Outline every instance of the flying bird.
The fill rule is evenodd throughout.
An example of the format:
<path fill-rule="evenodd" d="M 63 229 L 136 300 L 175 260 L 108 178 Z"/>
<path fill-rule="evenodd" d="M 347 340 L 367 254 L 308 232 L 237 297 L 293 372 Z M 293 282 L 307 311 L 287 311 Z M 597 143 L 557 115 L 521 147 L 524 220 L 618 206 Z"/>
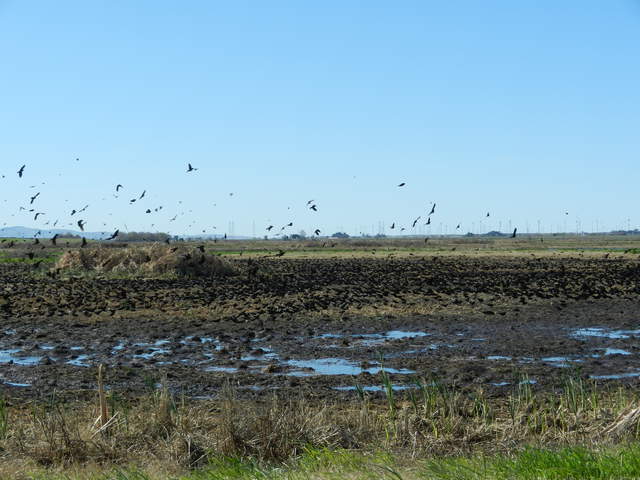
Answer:
<path fill-rule="evenodd" d="M 486 217 L 490 217 L 490 213 L 488 212 L 487 211 Z"/>
<path fill-rule="evenodd" d="M 512 233 L 511 238 L 516 238 L 517 232 L 517 228 L 514 228 L 513 235 Z"/>
<path fill-rule="evenodd" d="M 187 173 L 194 171 L 197 171 L 198 169 L 199 168 L 194 168 L 189 162 L 188 165 Z"/>
<path fill-rule="evenodd" d="M 144 190 L 138 199 L 138 200 L 142 200 L 140 199 L 144 198 L 145 194 L 146 194 L 146 190 Z"/>
<path fill-rule="evenodd" d="M 313 203 L 314 202 L 313 198 L 311 201 L 310 199 L 307 203 L 307 206 Z"/>
<path fill-rule="evenodd" d="M 119 184 L 116 187 L 116 192 L 120 192 L 118 191 L 123 188 L 123 185 Z"/>
<path fill-rule="evenodd" d="M 17 172 L 19 178 L 22 178 L 24 170 L 25 170 L 26 165 L 24 165 L 20 167 L 20 168 Z"/>
<path fill-rule="evenodd" d="M 314 232 L 316 236 L 320 236 L 318 235 L 322 232 L 321 231 L 320 229 L 316 229 Z"/>
<path fill-rule="evenodd" d="M 114 240 L 119 234 L 119 229 L 116 229 L 116 230 L 111 236 L 106 239 L 107 241 L 112 240 Z"/>
<path fill-rule="evenodd" d="M 77 225 L 80 229 L 80 230 L 84 232 L 84 226 L 86 223 L 81 218 L 79 221 L 78 219 Z"/>
<path fill-rule="evenodd" d="M 419 217 L 418 217 L 413 221 L 412 228 L 416 228 L 415 227 L 417 223 L 421 217 L 420 215 Z"/>
<path fill-rule="evenodd" d="M 317 212 L 317 207 L 314 203 L 313 205 L 311 205 L 310 209 Z"/>
<path fill-rule="evenodd" d="M 431 210 L 429 214 L 429 216 L 433 214 L 434 214 L 436 206 L 436 203 L 434 203 Z"/>
<path fill-rule="evenodd" d="M 273 225 L 269 225 L 266 229 L 267 231 L 271 231 L 272 230 L 274 226 Z"/>
<path fill-rule="evenodd" d="M 33 203 L 37 198 L 40 194 L 40 192 L 37 193 L 37 194 L 31 197 L 30 198 L 30 204 L 34 204 Z"/>
<path fill-rule="evenodd" d="M 36 221 L 38 217 L 38 216 L 46 214 L 43 212 L 36 212 L 34 217 L 34 221 Z"/>
<path fill-rule="evenodd" d="M 395 223 L 394 221 L 390 227 L 390 229 L 394 229 L 395 227 Z"/>
<path fill-rule="evenodd" d="M 406 184 L 407 183 L 403 182 L 397 185 L 398 187 L 402 187 L 406 185 Z"/>

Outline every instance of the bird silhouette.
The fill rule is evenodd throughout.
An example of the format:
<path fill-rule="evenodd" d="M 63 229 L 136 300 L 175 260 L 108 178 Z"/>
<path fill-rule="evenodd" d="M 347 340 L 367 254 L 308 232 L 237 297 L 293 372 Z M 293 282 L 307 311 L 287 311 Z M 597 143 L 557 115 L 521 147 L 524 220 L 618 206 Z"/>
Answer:
<path fill-rule="evenodd" d="M 38 217 L 38 216 L 46 214 L 43 212 L 36 212 L 34 217 L 34 221 L 36 221 Z"/>
<path fill-rule="evenodd" d="M 403 182 L 397 185 L 398 187 L 402 187 L 406 185 L 406 184 L 407 183 Z"/>
<path fill-rule="evenodd" d="M 517 232 L 517 228 L 514 228 L 514 230 L 511 236 L 511 238 L 516 238 Z"/>
<path fill-rule="evenodd" d="M 314 203 L 313 205 L 311 205 L 310 209 L 317 212 L 317 207 Z"/>
<path fill-rule="evenodd" d="M 37 198 L 40 194 L 40 192 L 37 193 L 37 194 L 31 197 L 30 198 L 30 204 L 34 204 L 33 203 Z"/>
<path fill-rule="evenodd" d="M 83 248 L 87 245 L 87 241 L 85 237 L 82 237 L 81 248 Z"/>
<path fill-rule="evenodd" d="M 456 230 L 460 228 L 462 226 L 459 224 L 456 226 Z"/>
<path fill-rule="evenodd" d="M 436 203 L 434 203 L 429 214 L 429 216 L 433 214 L 434 214 L 436 206 Z"/>
<path fill-rule="evenodd" d="M 273 225 L 269 225 L 266 229 L 267 231 L 271 231 L 274 227 Z"/>
<path fill-rule="evenodd" d="M 112 240 L 114 240 L 119 234 L 119 229 L 116 229 L 116 230 L 111 236 L 106 239 L 107 241 Z"/>
<path fill-rule="evenodd" d="M 395 229 L 395 223 L 394 221 L 390 227 L 390 229 L 393 229 L 391 230 Z"/>
<path fill-rule="evenodd" d="M 198 169 L 199 168 L 194 168 L 189 162 L 188 165 L 187 173 L 194 171 L 197 171 Z"/>
<path fill-rule="evenodd" d="M 80 230 L 84 232 L 84 226 L 86 222 L 84 222 L 81 218 L 79 221 L 78 219 L 77 225 L 80 229 Z"/>
<path fill-rule="evenodd" d="M 20 168 L 17 172 L 19 178 L 22 178 L 26 165 L 24 165 L 20 167 Z"/>
<path fill-rule="evenodd" d="M 412 228 L 416 228 L 415 227 L 417 223 L 421 217 L 420 215 L 419 217 L 418 217 L 413 221 Z"/>
<path fill-rule="evenodd" d="M 313 198 L 312 200 L 309 200 L 306 205 L 308 206 L 314 202 Z"/>
<path fill-rule="evenodd" d="M 138 200 L 142 200 L 140 199 L 144 198 L 145 194 L 146 194 L 146 190 L 144 190 L 138 199 Z"/>
<path fill-rule="evenodd" d="M 316 236 L 320 236 L 318 235 L 322 232 L 321 231 L 320 229 L 316 229 L 314 232 Z"/>
<path fill-rule="evenodd" d="M 51 241 L 52 245 L 56 246 L 57 244 L 57 240 L 58 236 L 57 232 L 51 239 Z"/>
<path fill-rule="evenodd" d="M 490 213 L 488 212 L 487 211 L 486 217 L 490 217 Z"/>
<path fill-rule="evenodd" d="M 123 185 L 119 184 L 116 187 L 116 192 L 120 192 L 118 191 L 123 188 Z"/>
<path fill-rule="evenodd" d="M 430 225 L 431 223 L 431 219 L 430 216 L 425 224 L 426 225 Z"/>

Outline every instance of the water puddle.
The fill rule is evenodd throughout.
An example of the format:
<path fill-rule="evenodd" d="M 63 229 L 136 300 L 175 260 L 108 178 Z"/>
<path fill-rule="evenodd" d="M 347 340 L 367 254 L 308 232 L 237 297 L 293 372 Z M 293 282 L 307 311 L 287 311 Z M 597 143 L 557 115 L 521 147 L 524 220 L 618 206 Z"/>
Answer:
<path fill-rule="evenodd" d="M 319 339 L 344 339 L 349 338 L 351 343 L 353 343 L 364 346 L 372 346 L 381 344 L 388 341 L 399 340 L 404 340 L 428 336 L 430 335 L 429 333 L 418 331 L 391 330 L 384 333 L 356 334 L 348 335 L 332 333 L 325 333 L 314 338 Z"/>
<path fill-rule="evenodd" d="M 9 349 L 7 350 L 0 350 L 0 363 L 11 363 L 19 365 L 32 366 L 37 364 L 41 361 L 43 357 L 39 356 L 25 356 L 15 355 L 20 353 L 23 351 L 20 349 Z"/>
<path fill-rule="evenodd" d="M 618 379 L 631 378 L 640 377 L 640 372 L 629 372 L 627 373 L 614 374 L 604 375 L 590 375 L 590 379 L 605 380 L 614 380 Z"/>
<path fill-rule="evenodd" d="M 343 391 L 357 391 L 360 389 L 366 392 L 385 392 L 387 387 L 381 386 L 364 386 L 360 387 L 352 386 L 340 386 L 338 387 L 334 387 L 334 390 Z M 415 387 L 404 385 L 392 385 L 392 391 L 401 391 L 410 389 Z"/>
<path fill-rule="evenodd" d="M 489 360 L 503 360 L 508 361 L 512 360 L 512 357 L 508 356 L 496 355 L 491 355 L 486 357 L 488 361 Z"/>
<path fill-rule="evenodd" d="M 588 327 L 586 328 L 581 328 L 573 331 L 571 336 L 576 337 L 591 337 L 615 339 L 626 339 L 633 337 L 640 336 L 640 330 L 610 330 L 600 327 Z"/>
<path fill-rule="evenodd" d="M 285 363 L 293 367 L 304 369 L 291 372 L 288 375 L 297 376 L 330 375 L 358 375 L 362 373 L 376 374 L 382 371 L 383 367 L 377 362 L 372 362 L 370 367 L 364 367 L 356 365 L 355 363 L 341 358 L 321 358 L 310 360 L 289 360 Z M 408 369 L 397 369 L 384 367 L 385 372 L 393 374 L 412 374 L 416 372 Z"/>

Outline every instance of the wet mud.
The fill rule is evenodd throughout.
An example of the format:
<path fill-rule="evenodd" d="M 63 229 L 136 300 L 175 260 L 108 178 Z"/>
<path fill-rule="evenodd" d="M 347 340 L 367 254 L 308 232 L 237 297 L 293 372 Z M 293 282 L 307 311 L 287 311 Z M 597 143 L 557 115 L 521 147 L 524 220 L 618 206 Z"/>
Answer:
<path fill-rule="evenodd" d="M 380 392 L 384 374 L 398 391 L 410 388 L 416 383 L 436 380 L 463 388 L 480 388 L 502 396 L 519 382 L 527 381 L 539 389 L 556 389 L 569 374 L 600 382 L 634 384 L 640 381 L 640 264 L 634 259 L 623 260 L 539 257 L 441 257 L 433 258 L 373 259 L 272 259 L 235 261 L 238 276 L 200 280 L 79 277 L 53 278 L 35 274 L 23 265 L 0 265 L 0 389 L 17 396 L 44 396 L 54 391 L 75 394 L 94 392 L 96 365 L 107 365 L 108 389 L 139 394 L 165 382 L 174 393 L 197 397 L 217 396 L 228 382 L 242 395 L 257 396 L 270 392 L 305 392 L 318 397 L 354 395 L 357 390 Z"/>

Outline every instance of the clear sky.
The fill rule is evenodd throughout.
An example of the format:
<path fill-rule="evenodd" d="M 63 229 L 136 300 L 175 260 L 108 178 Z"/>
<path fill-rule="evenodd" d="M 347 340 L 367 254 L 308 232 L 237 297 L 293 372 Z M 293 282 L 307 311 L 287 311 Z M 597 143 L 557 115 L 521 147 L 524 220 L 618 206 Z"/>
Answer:
<path fill-rule="evenodd" d="M 578 220 L 584 230 L 640 227 L 640 2 L 636 0 L 326 1 L 36 1 L 0 0 L 0 175 L 0 224 L 40 227 L 57 219 L 62 227 L 78 217 L 69 217 L 70 210 L 90 206 L 82 215 L 91 231 L 115 229 L 220 233 L 251 234 L 263 235 L 266 226 L 294 223 L 293 229 L 377 233 L 382 221 L 388 234 L 392 222 L 418 233 L 452 232 L 459 222 L 463 231 L 517 227 L 521 230 L 575 229 Z M 432 201 L 438 203 L 431 227 L 410 228 L 415 217 L 427 217 Z M 31 208 L 46 213 L 34 222 L 32 213 L 17 210 L 41 191 Z M 305 203 L 313 198 L 319 212 L 309 211 Z M 125 185 L 118 199 L 113 197 L 117 183 Z M 147 194 L 140 202 L 128 203 L 145 189 Z M 27 164 L 22 180 L 15 173 L 22 164 Z M 187 162 L 200 170 L 186 174 Z"/>

